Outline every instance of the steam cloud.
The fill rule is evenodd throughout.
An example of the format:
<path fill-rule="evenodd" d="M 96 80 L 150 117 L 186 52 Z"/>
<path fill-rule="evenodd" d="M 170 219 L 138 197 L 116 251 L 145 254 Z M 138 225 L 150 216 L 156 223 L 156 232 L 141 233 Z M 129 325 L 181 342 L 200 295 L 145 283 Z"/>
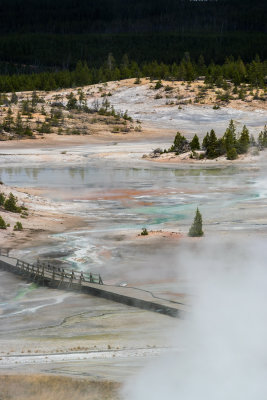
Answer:
<path fill-rule="evenodd" d="M 206 240 L 198 244 L 194 251 L 186 251 L 179 257 L 177 265 L 186 264 L 184 271 L 191 286 L 192 310 L 185 320 L 177 322 L 177 330 L 170 334 L 170 344 L 174 347 L 171 351 L 151 363 L 124 387 L 123 398 L 130 400 L 166 400 L 266 400 L 267 396 L 267 250 L 265 242 L 242 243 L 237 245 L 226 243 L 211 243 Z"/>

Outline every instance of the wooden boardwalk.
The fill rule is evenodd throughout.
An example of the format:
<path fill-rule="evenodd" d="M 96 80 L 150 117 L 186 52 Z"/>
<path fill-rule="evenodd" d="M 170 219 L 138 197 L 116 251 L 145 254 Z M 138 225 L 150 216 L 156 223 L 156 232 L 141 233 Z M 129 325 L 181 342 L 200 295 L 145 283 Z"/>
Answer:
<path fill-rule="evenodd" d="M 53 288 L 68 290 L 74 290 L 79 291 L 128 305 L 168 315 L 174 317 L 181 317 L 183 313 L 187 311 L 187 307 L 184 304 L 154 296 L 151 292 L 136 288 L 107 285 L 104 284 L 100 275 L 91 273 L 87 274 L 80 272 L 70 271 L 66 272 L 63 268 L 59 268 L 51 266 L 47 266 L 40 264 L 30 264 L 21 260 L 9 256 L 9 252 L 2 249 L 0 252 L 0 268 L 21 276 L 29 281 L 35 282 L 40 285 L 44 285 Z"/>

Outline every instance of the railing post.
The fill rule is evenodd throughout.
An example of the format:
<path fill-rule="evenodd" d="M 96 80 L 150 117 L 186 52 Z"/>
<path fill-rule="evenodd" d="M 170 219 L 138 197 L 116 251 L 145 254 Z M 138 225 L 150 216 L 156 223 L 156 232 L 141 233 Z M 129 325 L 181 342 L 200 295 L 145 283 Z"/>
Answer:
<path fill-rule="evenodd" d="M 36 269 L 35 274 L 33 279 L 35 280 L 36 276 L 38 281 L 39 273 L 39 266 L 36 266 Z"/>
<path fill-rule="evenodd" d="M 43 286 L 44 284 L 44 265 L 42 265 L 42 275 L 41 275 Z"/>
<path fill-rule="evenodd" d="M 72 285 L 73 279 L 75 279 L 75 275 L 73 269 L 70 277 L 70 279 L 68 287 L 71 287 Z"/>
<path fill-rule="evenodd" d="M 59 288 L 61 284 L 62 284 L 64 280 L 65 274 L 64 268 L 62 268 L 61 277 L 60 282 L 59 280 L 58 288 Z"/>
<path fill-rule="evenodd" d="M 82 285 L 82 281 L 84 281 L 84 278 L 83 271 L 81 271 L 80 276 L 79 282 L 80 286 Z"/>

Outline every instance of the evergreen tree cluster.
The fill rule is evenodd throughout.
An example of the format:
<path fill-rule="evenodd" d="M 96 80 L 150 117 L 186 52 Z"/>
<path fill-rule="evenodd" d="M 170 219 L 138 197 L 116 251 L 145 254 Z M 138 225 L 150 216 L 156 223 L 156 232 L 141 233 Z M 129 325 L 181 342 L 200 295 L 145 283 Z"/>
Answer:
<path fill-rule="evenodd" d="M 233 160 L 237 158 L 239 154 L 243 154 L 247 152 L 251 143 L 250 140 L 250 135 L 248 130 L 246 126 L 244 126 L 241 132 L 237 136 L 235 124 L 234 124 L 233 120 L 231 120 L 222 138 L 218 139 L 214 130 L 207 133 L 203 140 L 202 147 L 205 151 L 206 158 L 212 159 L 226 154 L 228 160 Z"/>
<path fill-rule="evenodd" d="M 133 122 L 133 118 L 128 115 L 128 111 L 123 112 L 115 110 L 106 97 L 104 97 L 101 105 L 98 100 L 95 100 L 90 108 L 86 104 L 86 98 L 82 90 L 80 88 L 78 91 L 79 97 L 79 101 L 76 97 L 72 91 L 67 97 L 68 101 L 66 106 L 67 110 L 76 110 L 87 113 L 97 113 L 101 115 L 109 117 L 109 116 L 113 117 L 117 120 L 123 119 L 124 121 L 128 121 Z"/>
<path fill-rule="evenodd" d="M 229 58 L 221 65 L 212 63 L 206 65 L 203 55 L 196 61 L 191 60 L 189 53 L 186 53 L 180 63 L 165 64 L 155 61 L 147 63 L 138 63 L 134 61 L 129 61 L 128 56 L 125 54 L 122 58 L 121 62 L 117 63 L 112 54 L 109 54 L 105 63 L 99 68 L 89 68 L 86 62 L 79 61 L 74 70 L 65 69 L 56 71 L 26 74 L 0 75 L 0 92 L 12 92 L 42 90 L 48 91 L 63 88 L 75 87 L 110 81 L 132 78 L 149 77 L 153 79 L 192 81 L 196 79 L 200 76 L 205 76 L 205 82 L 220 87 L 224 85 L 226 80 L 231 80 L 236 86 L 242 83 L 246 83 L 258 88 L 265 88 L 267 72 L 267 61 L 260 61 L 258 56 L 252 61 L 248 63 L 244 63 L 240 58 L 236 60 Z"/>
<path fill-rule="evenodd" d="M 15 119 L 13 116 L 12 109 L 9 107 L 6 115 L 4 119 L 2 124 L 0 124 L 0 131 L 4 132 L 13 133 L 14 133 L 20 137 L 25 136 L 32 137 L 33 133 L 28 123 L 25 123 L 22 118 L 21 112 L 19 111 L 18 111 Z"/>
<path fill-rule="evenodd" d="M 194 135 L 193 140 L 189 141 L 179 132 L 176 134 L 173 145 L 168 150 L 164 150 L 164 152 L 174 152 L 178 155 L 192 150 L 193 154 L 198 150 L 203 150 L 205 154 L 201 153 L 200 156 L 210 159 L 213 159 L 223 155 L 227 155 L 227 159 L 232 160 L 236 159 L 238 155 L 247 153 L 250 147 L 256 146 L 261 150 L 267 148 L 267 126 L 265 126 L 263 130 L 259 134 L 257 143 L 252 135 L 251 136 L 248 129 L 244 124 L 242 131 L 239 133 L 236 132 L 236 127 L 232 119 L 224 134 L 221 138 L 217 138 L 215 131 L 213 129 L 205 135 L 201 146 L 197 135 Z"/>
<path fill-rule="evenodd" d="M 111 51 L 119 60 L 125 52 L 140 64 L 155 60 L 168 64 L 179 63 L 184 52 L 189 49 L 195 60 L 200 56 L 199 49 L 205 49 L 205 57 L 208 62 L 223 63 L 226 56 L 232 55 L 248 61 L 258 53 L 263 60 L 267 58 L 266 27 L 266 1 L 262 0 L 194 0 L 52 0 L 1 0 L 0 5 L 0 71 L 42 71 L 48 67 L 73 68 L 79 59 L 85 60 L 93 67 L 99 67 L 103 64 L 107 54 Z"/>
<path fill-rule="evenodd" d="M 112 118 L 102 118 L 99 120 L 108 125 L 114 125 L 112 132 L 120 132 L 127 133 L 131 128 L 141 132 L 141 127 L 140 123 L 135 127 L 126 123 L 133 123 L 133 118 L 129 116 L 128 111 L 121 111 L 115 110 L 108 99 L 109 93 L 102 92 L 102 102 L 97 99 L 88 107 L 85 94 L 81 88 L 76 93 L 72 92 L 66 95 L 67 101 L 66 106 L 62 101 L 62 97 L 58 95 L 53 96 L 55 101 L 44 105 L 44 99 L 38 96 L 34 91 L 31 98 L 27 97 L 26 99 L 20 96 L 19 99 L 15 92 L 10 95 L 0 95 L 0 104 L 3 103 L 10 106 L 7 108 L 3 107 L 2 120 L 0 124 L 0 130 L 1 140 L 16 138 L 31 137 L 35 138 L 34 134 L 38 132 L 41 134 L 48 134 L 57 131 L 58 134 L 79 134 L 87 132 L 84 127 L 80 130 L 73 126 L 69 128 L 68 123 L 64 124 L 67 118 L 74 119 L 79 113 L 93 114 Z M 90 123 L 98 122 L 95 116 L 90 121 Z M 17 105 L 14 112 L 13 104 Z M 42 116 L 41 121 L 39 115 L 41 114 Z M 53 129 L 58 127 L 58 130 Z"/>

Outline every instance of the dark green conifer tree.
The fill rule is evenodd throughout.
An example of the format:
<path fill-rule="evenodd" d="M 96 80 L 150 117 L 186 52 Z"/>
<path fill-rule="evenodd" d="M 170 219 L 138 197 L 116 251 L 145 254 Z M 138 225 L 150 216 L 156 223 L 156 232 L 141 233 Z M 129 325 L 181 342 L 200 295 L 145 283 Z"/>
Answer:
<path fill-rule="evenodd" d="M 177 154 L 180 154 L 186 152 L 190 150 L 190 145 L 186 138 L 179 132 L 178 131 L 175 137 L 174 142 L 174 143 L 169 150 L 169 151 L 174 152 Z"/>
<path fill-rule="evenodd" d="M 200 150 L 200 145 L 198 136 L 195 134 L 191 142 L 190 141 L 190 146 L 192 151 L 199 150 Z"/>
<path fill-rule="evenodd" d="M 15 92 L 12 92 L 11 99 L 10 98 L 10 103 L 15 104 L 19 103 L 18 102 L 18 97 Z"/>
<path fill-rule="evenodd" d="M 238 152 L 239 154 L 243 154 L 247 152 L 249 147 L 250 141 L 250 137 L 249 132 L 245 124 L 242 130 L 242 131 L 238 140 Z"/>
<path fill-rule="evenodd" d="M 207 150 L 207 148 L 209 144 L 209 133 L 208 131 L 204 138 L 202 144 L 202 148 L 205 150 Z"/>
<path fill-rule="evenodd" d="M 12 212 L 16 212 L 14 213 L 20 212 L 20 208 L 17 205 L 17 200 L 15 196 L 11 193 L 10 193 L 8 198 L 5 201 L 4 206 L 5 210 Z"/>
<path fill-rule="evenodd" d="M 28 125 L 24 128 L 23 135 L 31 137 L 33 136 L 33 132 Z"/>
<path fill-rule="evenodd" d="M 206 149 L 206 154 L 207 158 L 211 158 L 209 159 L 216 158 L 218 155 L 218 149 L 217 151 L 218 146 L 218 142 L 217 137 L 214 130 L 212 129 L 210 132 L 209 136 L 209 140 Z"/>
<path fill-rule="evenodd" d="M 217 141 L 217 157 L 224 155 L 226 152 L 225 143 L 223 138 L 219 138 Z"/>
<path fill-rule="evenodd" d="M 0 215 L 0 229 L 6 229 L 7 227 L 6 223 L 2 217 Z"/>
<path fill-rule="evenodd" d="M 78 90 L 79 98 L 79 104 L 80 108 L 81 106 L 85 106 L 86 104 L 86 97 L 82 89 L 80 89 Z"/>
<path fill-rule="evenodd" d="M 0 206 L 3 206 L 6 198 L 4 194 L 2 193 L 0 193 Z"/>
<path fill-rule="evenodd" d="M 32 107 L 34 110 L 34 107 L 38 104 L 39 100 L 39 98 L 35 90 L 34 90 L 32 94 L 31 105 L 32 103 Z"/>
<path fill-rule="evenodd" d="M 18 111 L 15 123 L 15 128 L 14 126 L 16 134 L 21 135 L 23 132 L 23 123 L 20 112 Z"/>
<path fill-rule="evenodd" d="M 223 137 L 224 138 L 225 146 L 227 152 L 233 148 L 236 148 L 237 144 L 236 133 L 236 128 L 234 123 L 233 120 L 231 120 L 227 129 Z"/>
<path fill-rule="evenodd" d="M 260 132 L 260 133 L 258 137 L 258 144 L 260 149 L 264 149 L 267 148 L 267 127 L 265 124 L 264 129 L 264 130 Z"/>
<path fill-rule="evenodd" d="M 202 229 L 202 216 L 198 208 L 197 208 L 195 216 L 194 221 L 188 233 L 188 236 L 193 237 L 201 237 L 205 234 L 204 233 Z"/>
<path fill-rule="evenodd" d="M 6 116 L 3 122 L 3 126 L 4 130 L 7 130 L 5 131 L 10 132 L 13 125 L 13 114 L 11 108 L 9 108 Z"/>
<path fill-rule="evenodd" d="M 23 116 L 24 115 L 28 115 L 31 111 L 32 110 L 30 106 L 29 100 L 27 99 L 28 100 L 23 100 L 21 104 L 21 108 Z"/>
<path fill-rule="evenodd" d="M 67 97 L 68 98 L 67 107 L 68 110 L 76 109 L 77 107 L 77 100 L 72 91 Z"/>
<path fill-rule="evenodd" d="M 198 74 L 201 76 L 205 76 L 207 71 L 207 67 L 206 67 L 204 58 L 202 54 L 199 57 L 197 66 L 198 70 Z"/>

